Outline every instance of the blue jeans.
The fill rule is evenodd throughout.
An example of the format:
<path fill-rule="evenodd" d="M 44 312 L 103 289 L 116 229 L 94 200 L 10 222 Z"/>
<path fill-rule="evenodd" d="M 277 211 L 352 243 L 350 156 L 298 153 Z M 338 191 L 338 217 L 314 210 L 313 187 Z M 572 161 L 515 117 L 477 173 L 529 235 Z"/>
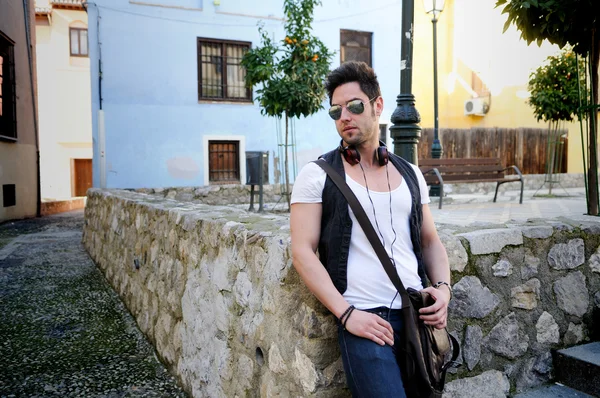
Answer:
<path fill-rule="evenodd" d="M 354 398 L 406 398 L 403 385 L 399 366 L 396 359 L 393 347 L 388 345 L 382 346 L 372 341 L 352 334 L 339 325 L 338 330 L 338 337 L 343 363 L 348 385 Z M 372 309 L 363 310 L 376 314 L 389 322 L 394 330 L 394 341 L 395 345 L 399 344 L 400 334 L 402 326 L 402 319 L 401 310 L 390 310 L 384 306 Z"/>

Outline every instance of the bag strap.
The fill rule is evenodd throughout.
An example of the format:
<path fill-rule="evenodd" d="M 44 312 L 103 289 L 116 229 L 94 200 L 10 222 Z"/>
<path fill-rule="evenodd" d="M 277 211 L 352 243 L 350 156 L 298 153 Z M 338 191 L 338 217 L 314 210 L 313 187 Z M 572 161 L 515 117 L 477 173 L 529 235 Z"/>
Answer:
<path fill-rule="evenodd" d="M 334 168 L 321 158 L 314 162 L 324 170 L 345 197 L 355 216 L 362 228 L 384 268 L 384 269 L 402 298 L 402 308 L 408 308 L 410 305 L 408 294 L 399 277 L 394 266 L 363 208 L 354 194 L 340 174 L 336 172 Z"/>

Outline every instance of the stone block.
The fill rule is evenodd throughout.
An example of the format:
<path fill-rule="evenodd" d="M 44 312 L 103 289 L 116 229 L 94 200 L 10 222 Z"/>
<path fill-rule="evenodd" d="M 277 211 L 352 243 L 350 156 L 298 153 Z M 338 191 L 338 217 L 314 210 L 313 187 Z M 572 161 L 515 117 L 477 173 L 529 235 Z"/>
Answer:
<path fill-rule="evenodd" d="M 477 376 L 455 380 L 446 384 L 443 398 L 479 398 L 483 397 L 490 398 L 506 398 L 510 388 L 510 383 L 508 379 L 502 372 L 495 370 L 489 370 Z"/>
<path fill-rule="evenodd" d="M 524 257 L 524 264 L 521 268 L 521 277 L 523 280 L 527 280 L 536 275 L 537 275 L 540 263 L 540 259 L 528 253 Z"/>
<path fill-rule="evenodd" d="M 475 255 L 498 253 L 507 245 L 523 245 L 523 236 L 521 232 L 509 229 L 485 229 L 466 233 L 459 234 L 458 236 L 462 236 L 469 241 L 471 253 Z"/>
<path fill-rule="evenodd" d="M 541 225 L 539 226 L 532 226 L 520 227 L 521 230 L 524 237 L 532 239 L 545 239 L 551 237 L 553 233 L 553 229 L 552 226 Z"/>
<path fill-rule="evenodd" d="M 537 341 L 542 344 L 555 344 L 559 343 L 560 339 L 560 334 L 559 327 L 552 315 L 545 311 L 544 311 L 537 321 L 536 325 L 537 337 Z"/>
<path fill-rule="evenodd" d="M 473 370 L 478 363 L 480 359 L 481 353 L 481 344 L 483 336 L 482 329 L 476 325 L 474 326 L 468 325 L 465 334 L 465 338 L 463 350 L 463 356 L 469 370 Z"/>
<path fill-rule="evenodd" d="M 599 246 L 596 251 L 590 258 L 588 262 L 589 266 L 592 271 L 596 273 L 600 273 L 600 246 Z"/>
<path fill-rule="evenodd" d="M 501 320 L 490 332 L 484 339 L 484 345 L 497 354 L 509 359 L 514 359 L 524 355 L 529 346 L 529 338 L 520 326 L 516 317 L 515 313 L 511 313 Z"/>
<path fill-rule="evenodd" d="M 587 332 L 584 324 L 575 324 L 570 321 L 567 331 L 564 336 L 564 344 L 568 346 L 575 345 L 584 341 L 587 337 Z"/>
<path fill-rule="evenodd" d="M 482 286 L 481 281 L 476 276 L 465 276 L 453 286 L 454 294 L 454 299 L 450 302 L 449 307 L 453 314 L 470 318 L 483 318 L 496 308 L 500 302 L 498 296 L 494 294 L 486 287 Z"/>
<path fill-rule="evenodd" d="M 499 277 L 506 277 L 512 274 L 514 272 L 512 271 L 513 267 L 512 265 L 508 260 L 502 259 L 492 266 L 493 274 L 494 276 Z"/>
<path fill-rule="evenodd" d="M 571 240 L 565 244 L 561 243 L 555 244 L 550 250 L 548 254 L 548 262 L 551 267 L 558 270 L 573 269 L 583 264 L 585 260 L 584 251 L 584 241 L 580 238 Z"/>
<path fill-rule="evenodd" d="M 303 388 L 306 394 L 310 394 L 315 391 L 318 379 L 318 375 L 316 371 L 315 367 L 311 360 L 303 353 L 296 347 L 295 354 L 295 360 L 293 364 L 295 372 L 295 376 Z"/>
<path fill-rule="evenodd" d="M 582 317 L 587 311 L 589 304 L 589 295 L 585 277 L 581 272 L 577 271 L 557 280 L 554 284 L 554 290 L 558 307 L 568 314 Z"/>
<path fill-rule="evenodd" d="M 539 280 L 534 278 L 528 281 L 524 284 L 511 289 L 511 306 L 516 308 L 527 309 L 529 310 L 537 307 L 537 304 L 539 300 L 541 284 Z"/>
<path fill-rule="evenodd" d="M 451 271 L 463 272 L 468 262 L 468 254 L 461 241 L 458 237 L 446 232 L 440 232 L 439 236 L 445 248 L 447 253 Z"/>

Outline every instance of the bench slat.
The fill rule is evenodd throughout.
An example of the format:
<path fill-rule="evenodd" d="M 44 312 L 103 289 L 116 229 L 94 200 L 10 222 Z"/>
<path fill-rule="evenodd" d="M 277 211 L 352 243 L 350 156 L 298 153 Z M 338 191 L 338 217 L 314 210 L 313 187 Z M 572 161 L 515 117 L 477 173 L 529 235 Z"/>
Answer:
<path fill-rule="evenodd" d="M 495 165 L 464 165 L 458 166 L 442 166 L 436 167 L 440 173 L 474 173 L 497 172 L 503 172 L 504 167 Z M 432 167 L 427 167 L 430 169 Z M 422 170 L 425 168 L 421 168 Z"/>
<path fill-rule="evenodd" d="M 495 164 L 502 165 L 500 158 L 458 158 L 454 159 L 418 159 L 419 166 L 433 166 L 433 167 L 445 165 L 484 165 Z"/>

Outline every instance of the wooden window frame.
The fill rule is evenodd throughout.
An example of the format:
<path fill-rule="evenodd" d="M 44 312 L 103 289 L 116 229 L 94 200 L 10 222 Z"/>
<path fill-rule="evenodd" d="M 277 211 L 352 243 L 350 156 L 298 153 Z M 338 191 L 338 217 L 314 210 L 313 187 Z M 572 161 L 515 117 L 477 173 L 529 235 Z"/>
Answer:
<path fill-rule="evenodd" d="M 227 97 L 227 68 L 228 68 L 226 51 L 227 45 L 234 45 L 243 46 L 250 50 L 251 42 L 225 40 L 197 37 L 197 52 L 198 62 L 197 66 L 198 70 L 198 101 L 218 101 L 235 102 L 252 103 L 253 101 L 251 88 L 246 88 L 246 98 L 232 97 Z M 215 96 L 202 96 L 202 60 L 201 45 L 204 43 L 217 44 L 221 45 L 222 62 L 221 77 L 222 75 L 221 83 L 223 95 L 219 97 Z M 238 68 L 243 68 L 240 64 Z"/>
<path fill-rule="evenodd" d="M 89 41 L 87 44 L 87 53 L 82 55 L 81 50 L 81 31 L 86 31 L 87 33 L 88 29 L 87 28 L 69 27 L 69 48 L 70 56 L 73 57 L 89 57 Z M 78 39 L 78 52 L 79 53 L 75 54 L 72 52 L 72 31 L 77 31 Z M 86 38 L 88 37 L 86 34 Z"/>
<path fill-rule="evenodd" d="M 207 149 L 209 158 L 208 167 L 208 185 L 214 185 L 241 184 L 240 154 L 240 149 L 241 143 L 237 140 L 209 140 Z M 214 144 L 235 144 L 235 151 L 231 152 L 235 154 L 235 161 L 234 170 L 225 170 L 216 171 L 211 169 L 211 164 L 210 159 L 212 152 L 210 147 Z M 235 174 L 235 178 L 231 179 L 213 179 L 212 175 L 215 173 L 223 173 L 230 172 L 233 171 Z"/>
<path fill-rule="evenodd" d="M 0 97 L 2 99 L 1 104 L 2 108 L 0 114 L 0 141 L 16 142 L 18 138 L 17 131 L 16 96 L 16 80 L 15 69 L 14 42 L 0 31 L 0 53 L 3 57 L 3 65 L 6 64 L 6 68 L 2 67 L 0 74 L 2 78 L 2 85 Z"/>
<path fill-rule="evenodd" d="M 361 35 L 368 36 L 369 40 L 369 46 L 367 47 L 359 46 L 359 48 L 368 48 L 369 52 L 369 61 L 366 63 L 372 68 L 373 54 L 373 33 L 369 32 L 353 30 L 345 29 L 340 29 L 340 64 L 345 63 L 343 62 L 350 61 L 343 58 L 345 53 L 344 47 L 346 47 L 343 41 L 343 37 L 345 33 L 349 33 Z"/>

